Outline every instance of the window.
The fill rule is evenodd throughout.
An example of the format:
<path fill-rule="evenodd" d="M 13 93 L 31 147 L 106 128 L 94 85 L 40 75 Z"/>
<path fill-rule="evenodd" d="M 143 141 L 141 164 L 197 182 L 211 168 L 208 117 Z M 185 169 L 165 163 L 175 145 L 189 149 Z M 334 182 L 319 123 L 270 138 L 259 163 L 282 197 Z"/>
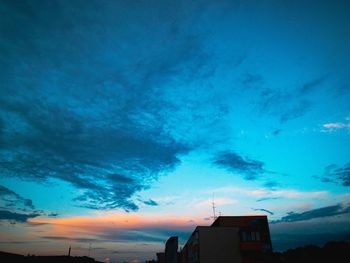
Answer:
<path fill-rule="evenodd" d="M 260 233 L 258 232 L 256 232 L 256 240 L 259 241 L 260 241 Z"/>
<path fill-rule="evenodd" d="M 261 239 L 260 234 L 259 232 L 251 231 L 242 231 L 241 233 L 241 237 L 243 242 L 256 241 L 260 241 Z"/>
<path fill-rule="evenodd" d="M 242 239 L 243 241 L 247 241 L 247 236 L 246 232 L 242 232 Z"/>
<path fill-rule="evenodd" d="M 255 232 L 251 232 L 251 240 L 254 241 L 256 240 L 256 237 Z"/>

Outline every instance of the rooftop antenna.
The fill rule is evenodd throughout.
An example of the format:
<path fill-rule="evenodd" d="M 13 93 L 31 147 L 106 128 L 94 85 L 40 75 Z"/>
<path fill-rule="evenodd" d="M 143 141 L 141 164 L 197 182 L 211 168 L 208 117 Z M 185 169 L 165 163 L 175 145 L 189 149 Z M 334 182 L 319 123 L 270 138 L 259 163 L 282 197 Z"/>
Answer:
<path fill-rule="evenodd" d="M 212 204 L 213 216 L 214 222 L 217 218 L 216 215 L 216 211 L 215 208 L 216 210 L 214 199 L 214 193 L 213 195 Z"/>

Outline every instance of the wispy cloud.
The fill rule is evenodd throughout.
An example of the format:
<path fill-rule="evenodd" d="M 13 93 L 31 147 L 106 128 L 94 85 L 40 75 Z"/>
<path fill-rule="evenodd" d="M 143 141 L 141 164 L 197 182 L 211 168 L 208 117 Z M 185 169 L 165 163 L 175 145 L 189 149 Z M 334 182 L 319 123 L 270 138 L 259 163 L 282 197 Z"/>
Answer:
<path fill-rule="evenodd" d="M 184 240 L 197 224 L 205 224 L 203 219 L 192 220 L 188 217 L 180 217 L 172 216 L 167 219 L 159 214 L 143 214 L 107 213 L 107 215 L 94 217 L 77 217 L 55 218 L 45 218 L 43 217 L 30 219 L 31 223 L 50 225 L 50 230 L 42 233 L 40 237 L 45 239 L 58 240 L 71 240 L 79 242 L 132 242 L 136 241 L 145 242 L 162 242 L 172 235 L 180 235 Z"/>
<path fill-rule="evenodd" d="M 258 201 L 262 201 L 261 198 L 288 198 L 292 199 L 303 198 L 320 198 L 329 196 L 327 191 L 302 191 L 291 189 L 276 190 L 266 189 L 257 189 L 259 190 L 254 190 L 249 193 L 249 194 L 258 198 L 259 198 Z"/>
<path fill-rule="evenodd" d="M 273 200 L 277 200 L 282 198 L 280 197 L 265 197 L 261 198 L 255 201 L 259 202 Z"/>
<path fill-rule="evenodd" d="M 319 176 L 315 176 L 319 178 L 324 182 L 330 182 L 340 184 L 344 186 L 350 186 L 350 163 L 346 163 L 343 167 L 333 164 L 329 165 L 325 167 L 323 175 Z"/>
<path fill-rule="evenodd" d="M 261 90 L 260 96 L 261 98 L 259 106 L 260 110 L 263 114 L 269 114 L 275 116 L 279 118 L 281 122 L 285 122 L 301 117 L 311 109 L 312 103 L 308 98 L 308 94 L 309 95 L 317 90 L 325 81 L 327 77 L 323 75 L 310 81 L 307 81 L 302 85 L 293 89 L 277 89 L 265 88 Z"/>
<path fill-rule="evenodd" d="M 230 151 L 224 151 L 217 154 L 213 159 L 213 163 L 218 166 L 226 169 L 231 172 L 236 173 L 243 175 L 246 180 L 255 180 L 265 172 L 264 168 L 264 163 L 260 161 L 254 160 L 247 157 L 244 157 L 234 152 Z"/>
<path fill-rule="evenodd" d="M 347 117 L 346 120 L 348 122 L 333 122 L 322 124 L 323 129 L 320 131 L 327 132 L 334 132 L 340 130 L 348 130 L 350 133 L 350 117 Z"/>
<path fill-rule="evenodd" d="M 102 240 L 91 238 L 86 238 L 72 237 L 54 236 L 40 236 L 40 238 L 51 240 L 66 240 L 76 242 L 82 243 L 99 242 L 104 241 Z"/>
<path fill-rule="evenodd" d="M 215 198 L 215 200 L 211 199 L 208 198 L 208 199 L 201 201 L 197 203 L 194 203 L 193 206 L 199 208 L 208 208 L 212 207 L 213 203 L 213 201 L 215 201 L 215 205 L 218 206 L 222 206 L 235 204 L 239 203 L 239 201 L 235 199 L 229 198 L 219 197 L 221 198 Z"/>
<path fill-rule="evenodd" d="M 42 211 L 36 210 L 33 204 L 32 200 L 23 197 L 17 193 L 11 190 L 6 187 L 0 185 L 0 220 L 7 220 L 11 222 L 18 222 L 23 223 L 28 221 L 28 219 L 37 217 L 46 214 Z"/>
<path fill-rule="evenodd" d="M 232 186 L 227 186 L 223 187 L 209 190 L 208 193 L 215 193 L 234 194 L 238 194 L 251 197 L 256 198 L 258 202 L 269 200 L 279 199 L 283 198 L 292 199 L 319 198 L 325 198 L 329 196 L 329 191 L 302 191 L 294 189 L 274 189 L 268 188 L 248 189 Z"/>
<path fill-rule="evenodd" d="M 258 211 L 265 212 L 271 215 L 273 215 L 275 214 L 271 211 L 267 209 L 261 208 L 252 208 L 253 211 Z"/>
<path fill-rule="evenodd" d="M 306 211 L 301 213 L 298 213 L 290 212 L 285 216 L 278 220 L 272 221 L 271 223 L 292 222 L 300 221 L 309 220 L 316 218 L 320 218 L 333 216 L 350 213 L 350 207 L 349 205 L 341 204 L 337 204 L 339 205 L 328 206 Z"/>
<path fill-rule="evenodd" d="M 158 203 L 155 201 L 151 199 L 144 201 L 143 202 L 143 203 L 149 206 L 158 206 Z"/>
<path fill-rule="evenodd" d="M 18 208 L 22 207 L 22 209 L 27 210 L 31 210 L 35 209 L 32 200 L 24 198 L 18 194 L 11 190 L 5 187 L 0 185 L 0 206 L 10 207 L 14 208 Z"/>

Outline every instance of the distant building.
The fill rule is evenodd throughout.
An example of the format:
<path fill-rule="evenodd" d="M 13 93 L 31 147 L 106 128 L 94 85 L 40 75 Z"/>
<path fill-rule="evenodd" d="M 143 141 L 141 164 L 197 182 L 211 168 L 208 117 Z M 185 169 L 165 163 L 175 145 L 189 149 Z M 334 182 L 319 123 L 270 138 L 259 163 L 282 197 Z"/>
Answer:
<path fill-rule="evenodd" d="M 165 253 L 163 252 L 158 252 L 160 253 L 156 253 L 157 258 L 157 262 L 160 263 L 165 263 Z"/>
<path fill-rule="evenodd" d="M 168 239 L 165 246 L 165 263 L 177 263 L 178 255 L 178 238 L 177 236 L 173 236 Z"/>
<path fill-rule="evenodd" d="M 181 252 L 181 263 L 214 263 L 221 262 L 244 263 L 259 263 L 264 262 L 263 257 L 264 253 L 272 252 L 272 248 L 268 223 L 266 216 L 219 216 L 211 226 L 197 226 Z"/>

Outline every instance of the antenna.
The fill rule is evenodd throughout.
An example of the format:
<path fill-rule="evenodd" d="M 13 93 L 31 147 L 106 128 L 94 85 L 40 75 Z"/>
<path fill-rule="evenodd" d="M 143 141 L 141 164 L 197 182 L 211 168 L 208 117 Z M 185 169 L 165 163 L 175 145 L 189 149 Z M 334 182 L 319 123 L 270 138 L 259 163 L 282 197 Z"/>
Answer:
<path fill-rule="evenodd" d="M 71 252 L 71 246 L 69 246 L 68 256 L 70 256 Z"/>
<path fill-rule="evenodd" d="M 213 195 L 212 203 L 213 217 L 214 221 L 215 221 L 217 217 L 216 216 L 216 212 L 215 208 L 216 210 L 214 199 L 214 193 Z"/>
<path fill-rule="evenodd" d="M 90 257 L 91 245 L 91 243 L 89 243 L 88 257 Z"/>

